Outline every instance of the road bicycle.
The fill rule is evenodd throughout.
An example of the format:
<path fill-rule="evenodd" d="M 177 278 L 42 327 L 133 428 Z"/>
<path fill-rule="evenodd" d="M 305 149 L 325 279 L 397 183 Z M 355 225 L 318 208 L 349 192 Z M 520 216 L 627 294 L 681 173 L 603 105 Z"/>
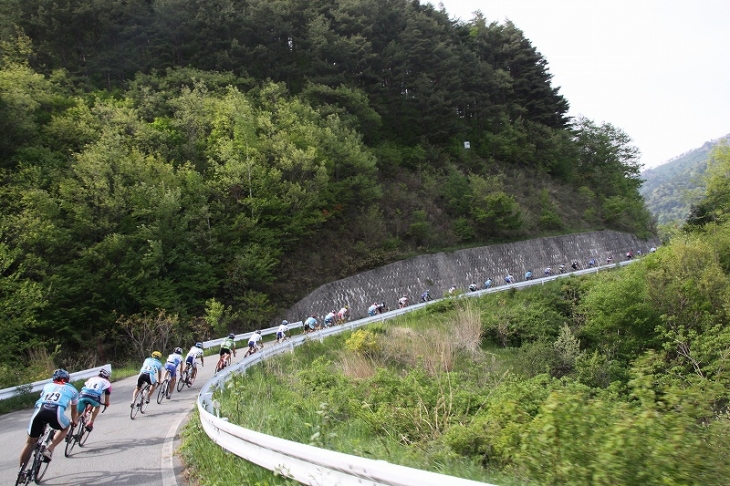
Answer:
<path fill-rule="evenodd" d="M 130 418 L 134 420 L 138 412 L 145 413 L 146 410 L 149 404 L 149 398 L 150 384 L 145 383 L 138 393 L 133 402 L 131 406 L 130 414 Z"/>
<path fill-rule="evenodd" d="M 78 444 L 80 448 L 84 446 L 92 430 L 87 430 L 86 427 L 90 420 L 94 408 L 91 404 L 87 404 L 83 412 L 79 418 L 76 427 L 72 427 L 65 439 L 66 443 L 65 450 L 65 456 L 70 458 L 71 452 L 76 444 Z M 106 405 L 103 404 L 102 413 L 104 413 L 106 409 Z"/>
<path fill-rule="evenodd" d="M 158 404 L 161 404 L 166 395 L 170 394 L 172 391 L 170 388 L 170 379 L 169 372 L 166 372 L 166 376 L 164 380 L 159 384 L 157 394 L 156 400 Z"/>
<path fill-rule="evenodd" d="M 217 373 L 223 369 L 227 366 L 230 366 L 232 361 L 232 357 L 231 353 L 227 353 L 222 355 L 221 355 L 215 369 L 215 373 Z"/>
<path fill-rule="evenodd" d="M 253 347 L 249 347 L 244 355 L 244 358 L 251 355 L 255 353 L 263 348 L 263 344 L 256 343 Z"/>
<path fill-rule="evenodd" d="M 18 473 L 15 485 L 26 485 L 34 481 L 37 485 L 42 480 L 50 463 L 45 460 L 43 454 L 54 437 L 55 430 L 50 427 L 46 424 L 43 432 L 38 439 L 31 452 L 22 465 Z"/>
<path fill-rule="evenodd" d="M 186 364 L 180 376 L 176 386 L 178 393 L 182 390 L 184 386 L 191 387 L 195 380 L 195 376 L 194 369 L 191 364 L 186 362 Z"/>

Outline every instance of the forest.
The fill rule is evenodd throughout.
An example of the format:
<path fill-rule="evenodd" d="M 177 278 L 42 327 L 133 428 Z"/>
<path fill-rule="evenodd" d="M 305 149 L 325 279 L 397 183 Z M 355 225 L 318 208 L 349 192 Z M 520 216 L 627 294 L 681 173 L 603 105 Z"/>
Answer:
<path fill-rule="evenodd" d="M 3 386 L 43 377 L 51 365 L 77 369 L 105 362 L 140 358 L 152 348 L 258 328 L 322 283 L 419 253 L 603 228 L 650 236 L 656 229 L 639 193 L 639 154 L 629 135 L 611 124 L 567 117 L 568 102 L 552 84 L 547 61 L 514 24 L 491 22 L 480 12 L 467 22 L 451 20 L 446 11 L 417 1 L 184 0 L 7 0 L 0 5 L 0 316 Z"/>

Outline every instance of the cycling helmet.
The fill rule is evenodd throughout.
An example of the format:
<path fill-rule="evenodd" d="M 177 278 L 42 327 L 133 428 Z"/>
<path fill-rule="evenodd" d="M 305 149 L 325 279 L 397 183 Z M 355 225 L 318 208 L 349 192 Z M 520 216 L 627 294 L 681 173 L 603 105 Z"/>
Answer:
<path fill-rule="evenodd" d="M 256 330 L 255 332 L 260 335 L 262 334 L 261 330 Z"/>
<path fill-rule="evenodd" d="M 230 333 L 228 336 L 229 339 L 233 339 L 235 338 L 235 334 L 234 333 Z"/>
<path fill-rule="evenodd" d="M 175 348 L 174 349 L 174 354 L 181 354 L 183 350 L 182 349 L 181 347 L 177 347 Z"/>
<path fill-rule="evenodd" d="M 201 342 L 196 342 L 195 347 L 200 348 L 202 349 L 203 347 L 203 343 Z"/>
<path fill-rule="evenodd" d="M 101 368 L 99 372 L 99 376 L 106 379 L 109 379 L 111 374 L 111 371 L 106 368 Z"/>
<path fill-rule="evenodd" d="M 158 358 L 158 359 L 162 357 L 162 356 L 161 352 L 157 351 L 153 351 L 151 354 L 152 357 L 154 358 Z"/>
<path fill-rule="evenodd" d="M 52 376 L 52 381 L 58 381 L 69 382 L 70 380 L 70 374 L 64 369 L 58 369 L 56 370 L 55 370 Z"/>
<path fill-rule="evenodd" d="M 282 325 L 288 325 L 289 323 L 287 320 L 283 320 L 282 323 Z"/>

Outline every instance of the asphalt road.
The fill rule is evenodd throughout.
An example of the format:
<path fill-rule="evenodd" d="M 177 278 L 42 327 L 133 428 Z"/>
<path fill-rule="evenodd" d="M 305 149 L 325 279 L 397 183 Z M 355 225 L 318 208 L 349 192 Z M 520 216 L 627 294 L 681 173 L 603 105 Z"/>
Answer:
<path fill-rule="evenodd" d="M 170 399 L 158 404 L 152 400 L 145 414 L 138 414 L 134 420 L 129 419 L 129 404 L 138 377 L 131 377 L 112 383 L 111 406 L 97 418 L 94 429 L 83 448 L 75 447 L 70 458 L 64 456 L 64 441 L 54 450 L 54 457 L 41 484 L 51 485 L 96 485 L 100 484 L 173 486 L 187 484 L 180 478 L 181 466 L 173 454 L 180 426 L 188 415 L 194 410 L 196 398 L 203 384 L 212 377 L 218 355 L 206 356 L 206 367 L 199 368 L 196 381 L 191 388 L 185 388 L 179 393 L 175 391 Z M 0 442 L 2 453 L 0 460 L 0 485 L 14 485 L 18 469 L 19 455 L 27 436 L 27 427 L 33 410 L 24 410 L 0 416 Z M 235 362 L 243 355 L 239 352 Z"/>

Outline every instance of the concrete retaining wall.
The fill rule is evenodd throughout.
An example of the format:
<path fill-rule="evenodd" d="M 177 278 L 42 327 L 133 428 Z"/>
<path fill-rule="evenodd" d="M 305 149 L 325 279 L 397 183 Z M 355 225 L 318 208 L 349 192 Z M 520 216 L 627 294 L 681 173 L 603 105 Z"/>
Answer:
<path fill-rule="evenodd" d="M 504 284 L 504 277 L 510 272 L 518 281 L 522 281 L 527 270 L 532 270 L 535 278 L 541 277 L 546 266 L 551 266 L 556 274 L 561 263 L 570 268 L 571 261 L 577 260 L 582 268 L 587 266 L 588 259 L 595 258 L 600 265 L 605 265 L 609 254 L 615 262 L 624 261 L 627 251 L 647 253 L 650 247 L 659 245 L 657 241 L 643 241 L 631 234 L 609 231 L 594 232 L 552 237 L 461 250 L 449 253 L 428 254 L 415 257 L 323 285 L 293 306 L 283 317 L 291 321 L 303 320 L 313 313 L 320 319 L 331 310 L 338 310 L 345 305 L 349 305 L 352 319 L 367 316 L 367 308 L 374 302 L 385 302 L 391 309 L 396 308 L 398 299 L 406 294 L 412 303 L 417 302 L 424 291 L 429 288 L 433 298 L 441 298 L 452 285 L 464 290 L 473 282 L 481 288 L 487 278 L 492 278 L 495 286 Z"/>

